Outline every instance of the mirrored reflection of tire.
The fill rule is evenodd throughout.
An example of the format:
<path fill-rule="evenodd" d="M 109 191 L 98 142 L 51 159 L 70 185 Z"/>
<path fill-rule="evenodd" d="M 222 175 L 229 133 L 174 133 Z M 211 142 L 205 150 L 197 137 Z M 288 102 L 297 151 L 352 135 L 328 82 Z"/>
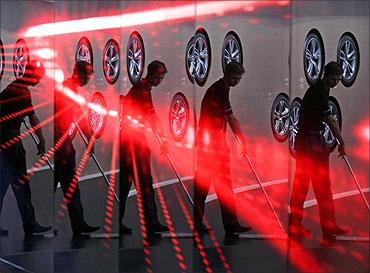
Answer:
<path fill-rule="evenodd" d="M 85 37 L 81 37 L 77 45 L 75 56 L 75 62 L 82 61 L 84 61 L 92 65 L 93 65 L 93 54 L 92 47 L 90 41 Z"/>
<path fill-rule="evenodd" d="M 272 105 L 271 112 L 271 126 L 273 134 L 275 138 L 278 142 L 284 142 L 287 138 L 288 136 L 290 119 L 289 102 L 288 96 L 285 94 L 279 94 L 275 99 Z"/>
<path fill-rule="evenodd" d="M 128 41 L 126 53 L 126 60 L 127 70 L 130 82 L 134 85 L 135 84 L 139 81 L 142 75 L 144 70 L 145 56 L 144 42 L 141 36 L 138 32 L 133 32 L 130 36 Z"/>
<path fill-rule="evenodd" d="M 327 123 L 323 122 L 323 136 L 330 152 L 334 151 L 337 145 L 337 144 L 336 140 Z M 341 111 L 339 105 L 337 101 L 334 97 L 330 96 L 329 99 L 329 106 L 335 119 L 336 119 L 341 130 L 342 126 L 342 118 Z"/>
<path fill-rule="evenodd" d="M 95 92 L 92 97 L 90 101 L 90 103 L 94 105 L 93 109 L 89 108 L 88 115 L 88 124 L 91 132 L 95 138 L 99 138 L 102 134 L 104 130 L 106 123 L 107 114 L 106 111 L 106 102 L 104 96 L 99 92 Z"/>
<path fill-rule="evenodd" d="M 241 42 L 237 34 L 233 32 L 229 32 L 225 37 L 222 49 L 222 68 L 224 73 L 225 66 L 232 61 L 238 62 L 242 64 L 243 62 L 243 52 Z"/>
<path fill-rule="evenodd" d="M 192 37 L 187 44 L 186 51 L 185 61 L 186 71 L 188 78 L 191 82 L 192 83 L 194 83 L 195 75 L 195 71 L 197 63 L 195 58 L 194 47 L 194 37 Z"/>
<path fill-rule="evenodd" d="M 338 44 L 337 55 L 337 61 L 341 64 L 343 71 L 343 76 L 341 81 L 344 86 L 349 87 L 353 84 L 356 78 L 359 69 L 360 59 L 360 54 L 357 42 L 353 36 L 349 34 L 344 34 L 340 39 Z"/>
<path fill-rule="evenodd" d="M 304 49 L 303 59 L 304 65 L 304 71 L 306 79 L 309 85 L 316 83 L 320 79 L 323 72 L 325 57 L 324 45 L 321 37 L 318 32 L 310 32 L 307 36 L 305 40 Z"/>
<path fill-rule="evenodd" d="M 205 83 L 207 79 L 209 73 L 211 61 L 211 49 L 209 40 L 207 36 L 201 32 L 197 32 L 194 38 L 194 54 L 196 63 L 195 72 L 195 80 L 199 86 L 203 86 Z"/>
<path fill-rule="evenodd" d="M 299 130 L 298 125 L 300 111 L 301 105 L 302 100 L 301 99 L 297 97 L 292 102 L 290 106 L 290 110 L 289 117 L 290 115 L 289 134 L 289 149 L 290 153 L 294 158 L 295 156 L 295 144 L 296 136 Z"/>
<path fill-rule="evenodd" d="M 117 80 L 119 76 L 120 70 L 120 49 L 119 45 L 114 39 L 110 39 L 106 44 L 103 53 L 103 70 L 105 78 L 109 84 L 114 84 Z"/>
<path fill-rule="evenodd" d="M 30 58 L 29 55 L 29 50 L 27 45 L 24 39 L 18 39 L 15 44 L 13 58 L 13 71 L 16 79 L 21 78 L 25 73 L 26 66 Z"/>
<path fill-rule="evenodd" d="M 72 122 L 70 126 L 68 131 L 68 135 L 71 141 L 72 140 L 75 138 L 77 132 L 76 123 L 74 122 Z"/>
<path fill-rule="evenodd" d="M 0 81 L 1 79 L 4 71 L 5 63 L 5 56 L 3 44 L 1 38 L 0 40 Z"/>
<path fill-rule="evenodd" d="M 186 134 L 189 123 L 190 118 L 189 105 L 187 100 L 184 94 L 180 92 L 176 93 L 171 102 L 169 112 L 169 126 L 171 134 L 176 141 L 180 141 Z"/>

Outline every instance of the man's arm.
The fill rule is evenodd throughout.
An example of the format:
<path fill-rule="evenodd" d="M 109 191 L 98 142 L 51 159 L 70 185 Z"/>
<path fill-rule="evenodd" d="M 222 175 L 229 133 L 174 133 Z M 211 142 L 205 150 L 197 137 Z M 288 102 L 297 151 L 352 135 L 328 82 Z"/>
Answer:
<path fill-rule="evenodd" d="M 240 124 L 238 120 L 234 114 L 232 113 L 231 113 L 226 116 L 227 121 L 229 124 L 233 132 L 239 141 L 240 141 L 241 147 L 242 148 L 241 153 L 246 153 L 246 140 L 244 135 L 242 132 Z"/>
<path fill-rule="evenodd" d="M 325 116 L 324 120 L 328 125 L 335 138 L 339 141 L 338 152 L 342 155 L 346 155 L 345 148 L 345 144 L 342 136 L 340 130 L 339 126 L 336 120 L 332 114 Z"/>
<path fill-rule="evenodd" d="M 35 129 L 35 133 L 37 136 L 39 140 L 39 144 L 37 144 L 38 154 L 39 155 L 45 153 L 45 139 L 44 137 L 40 126 L 40 122 L 38 118 L 35 113 L 29 115 L 29 120 L 32 127 L 33 128 Z"/>

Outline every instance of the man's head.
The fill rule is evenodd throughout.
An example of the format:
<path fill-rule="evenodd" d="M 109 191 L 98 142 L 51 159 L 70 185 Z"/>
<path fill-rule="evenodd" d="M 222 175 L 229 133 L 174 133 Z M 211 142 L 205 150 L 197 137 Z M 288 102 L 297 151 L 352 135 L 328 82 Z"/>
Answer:
<path fill-rule="evenodd" d="M 240 81 L 242 77 L 242 76 L 245 72 L 245 70 L 242 64 L 238 62 L 233 61 L 233 62 L 228 63 L 225 67 L 224 75 L 224 79 L 229 86 L 233 87 L 237 85 Z"/>
<path fill-rule="evenodd" d="M 25 68 L 25 72 L 22 78 L 21 79 L 28 84 L 34 86 L 39 83 L 45 72 L 44 66 L 43 66 L 41 62 L 33 60 L 29 60 Z"/>
<path fill-rule="evenodd" d="M 148 79 L 151 86 L 157 86 L 161 83 L 164 78 L 164 76 L 167 72 L 167 69 L 164 63 L 160 61 L 156 60 L 155 60 L 148 65 L 147 74 L 146 78 Z"/>
<path fill-rule="evenodd" d="M 332 61 L 327 64 L 324 69 L 324 75 L 323 79 L 324 79 L 326 83 L 329 88 L 333 88 L 338 85 L 340 80 L 342 79 L 343 71 L 343 70 L 340 64 L 336 62 Z"/>
<path fill-rule="evenodd" d="M 77 78 L 79 86 L 83 86 L 87 84 L 93 73 L 93 68 L 91 64 L 85 61 L 80 60 L 75 63 L 73 70 L 73 75 L 76 79 Z"/>

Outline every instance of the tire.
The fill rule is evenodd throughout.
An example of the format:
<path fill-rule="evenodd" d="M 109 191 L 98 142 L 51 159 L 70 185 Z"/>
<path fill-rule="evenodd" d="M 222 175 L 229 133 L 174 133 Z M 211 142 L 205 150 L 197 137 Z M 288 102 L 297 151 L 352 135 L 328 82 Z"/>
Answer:
<path fill-rule="evenodd" d="M 324 126 L 323 132 L 323 136 L 324 138 L 329 151 L 332 152 L 334 151 L 337 145 L 336 139 L 334 137 L 328 125 L 324 122 L 323 123 L 323 128 Z M 342 118 L 341 111 L 339 105 L 337 101 L 334 97 L 330 96 L 329 99 L 329 106 L 335 119 L 336 119 L 341 130 L 342 126 Z"/>
<path fill-rule="evenodd" d="M 181 141 L 186 134 L 188 127 L 190 119 L 190 110 L 188 102 L 184 94 L 180 92 L 176 93 L 171 102 L 169 112 L 169 126 L 171 134 L 175 141 Z"/>
<path fill-rule="evenodd" d="M 103 72 L 106 80 L 110 85 L 114 84 L 117 80 L 119 76 L 120 72 L 120 49 L 119 45 L 114 39 L 110 39 L 106 44 L 103 53 L 102 64 L 103 62 Z"/>
<path fill-rule="evenodd" d="M 141 78 L 144 70 L 145 58 L 145 51 L 143 39 L 139 33 L 135 31 L 130 35 L 127 46 L 126 51 L 126 63 L 127 71 L 131 84 L 135 85 Z"/>
<path fill-rule="evenodd" d="M 283 142 L 288 138 L 289 128 L 290 117 L 289 114 L 290 114 L 289 99 L 287 95 L 285 94 L 279 94 L 275 99 L 273 102 L 271 110 L 271 127 L 273 134 L 275 138 L 278 142 Z"/>
<path fill-rule="evenodd" d="M 353 36 L 348 34 L 343 34 L 338 43 L 337 54 L 337 61 L 341 64 L 343 71 L 343 76 L 341 82 L 345 87 L 349 87 L 353 85 L 357 76 L 359 68 L 360 62 L 360 54 L 357 42 Z"/>
<path fill-rule="evenodd" d="M 210 42 L 207 36 L 201 32 L 197 32 L 194 38 L 194 49 L 196 61 L 195 78 L 195 80 L 199 86 L 204 86 L 208 77 L 209 72 L 211 63 L 211 51 Z"/>
<path fill-rule="evenodd" d="M 290 118 L 289 129 L 289 151 L 292 156 L 295 157 L 296 152 L 295 151 L 295 144 L 296 136 L 298 132 L 299 128 L 298 129 L 299 114 L 302 100 L 301 99 L 297 97 L 292 102 L 290 106 L 289 114 Z"/>
<path fill-rule="evenodd" d="M 75 56 L 75 60 L 76 64 L 79 60 L 85 61 L 93 66 L 93 54 L 92 47 L 90 42 L 86 37 L 82 37 L 79 41 L 77 45 Z"/>
<path fill-rule="evenodd" d="M 309 85 L 312 85 L 318 81 L 321 77 L 324 69 L 325 59 L 325 54 L 324 45 L 321 37 L 319 33 L 314 32 L 310 32 L 307 36 L 305 40 L 304 46 L 303 57 L 304 73 L 307 81 Z"/>

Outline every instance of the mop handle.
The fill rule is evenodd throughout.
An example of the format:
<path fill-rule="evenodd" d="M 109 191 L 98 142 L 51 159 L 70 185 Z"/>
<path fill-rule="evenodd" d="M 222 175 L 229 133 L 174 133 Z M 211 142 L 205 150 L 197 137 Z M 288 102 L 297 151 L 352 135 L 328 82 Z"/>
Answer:
<path fill-rule="evenodd" d="M 177 170 L 173 161 L 168 152 L 167 151 L 166 156 L 176 176 L 183 188 L 189 200 L 193 207 L 194 207 L 194 202 L 191 197 L 190 194 L 186 188 Z M 164 144 L 163 143 L 159 135 L 158 136 L 158 132 L 154 129 L 152 125 L 151 126 L 152 130 L 154 133 L 157 139 L 160 144 Z"/>
<path fill-rule="evenodd" d="M 92 153 L 91 151 L 91 155 L 97 166 L 103 177 L 109 188 L 113 193 L 116 201 L 119 205 L 120 202 L 119 199 L 111 185 L 102 168 L 93 151 Z M 81 137 L 86 145 L 88 145 L 88 141 L 77 123 L 75 123 L 77 129 Z"/>
<path fill-rule="evenodd" d="M 267 193 L 264 188 L 264 187 L 257 174 L 247 154 L 248 153 L 243 153 L 243 156 L 247 161 L 258 183 L 269 205 L 279 225 L 279 226 L 283 233 L 285 233 L 285 231 L 279 219 Z M 241 142 L 240 138 L 236 135 L 235 136 L 239 144 L 241 144 Z"/>
<path fill-rule="evenodd" d="M 370 207 L 368 202 L 364 194 L 356 177 L 350 164 L 348 159 L 346 155 L 341 155 L 345 162 L 349 170 L 356 185 L 364 202 L 370 212 Z M 340 145 L 340 143 L 338 139 L 336 137 L 337 144 Z"/>
<path fill-rule="evenodd" d="M 48 159 L 42 151 L 41 154 L 44 159 L 52 172 L 54 172 L 54 169 L 52 165 Z M 37 146 L 39 143 L 39 142 L 36 138 L 33 132 L 31 130 L 31 136 L 36 144 Z M 28 129 L 26 130 L 30 130 L 30 127 L 27 122 L 23 119 L 23 122 L 25 126 Z"/>

